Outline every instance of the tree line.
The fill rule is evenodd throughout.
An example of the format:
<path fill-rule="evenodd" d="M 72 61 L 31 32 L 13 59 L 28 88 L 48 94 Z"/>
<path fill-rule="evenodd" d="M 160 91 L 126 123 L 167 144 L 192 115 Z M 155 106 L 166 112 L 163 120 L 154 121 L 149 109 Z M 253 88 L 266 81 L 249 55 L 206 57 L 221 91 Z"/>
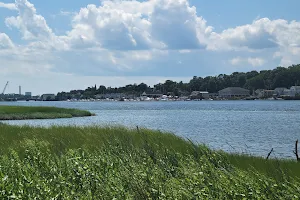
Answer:
<path fill-rule="evenodd" d="M 107 94 L 120 93 L 139 96 L 144 92 L 153 92 L 165 94 L 171 94 L 176 96 L 189 95 L 193 91 L 207 91 L 211 93 L 217 93 L 218 91 L 228 87 L 240 87 L 251 90 L 251 92 L 257 89 L 274 89 L 278 87 L 283 87 L 288 88 L 295 85 L 300 85 L 300 64 L 287 67 L 278 67 L 272 70 L 252 71 L 244 73 L 245 72 L 235 72 L 229 75 L 223 74 L 216 76 L 199 77 L 195 76 L 187 83 L 179 82 L 168 80 L 163 83 L 159 83 L 151 87 L 145 83 L 135 84 L 131 84 L 121 87 L 107 87 L 103 85 L 97 86 L 97 85 L 89 87 L 84 90 L 72 90 L 69 92 L 59 92 L 57 95 L 58 100 L 61 100 L 75 98 L 92 98 L 100 94 Z"/>

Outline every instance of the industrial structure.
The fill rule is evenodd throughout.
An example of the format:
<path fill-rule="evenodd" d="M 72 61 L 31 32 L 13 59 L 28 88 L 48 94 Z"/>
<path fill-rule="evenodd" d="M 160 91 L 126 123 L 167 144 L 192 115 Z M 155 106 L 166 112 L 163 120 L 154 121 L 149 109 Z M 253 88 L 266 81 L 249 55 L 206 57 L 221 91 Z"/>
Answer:
<path fill-rule="evenodd" d="M 5 92 L 9 83 L 9 81 L 7 81 L 6 85 L 5 85 L 3 90 L 1 94 L 2 95 L 4 95 Z"/>
<path fill-rule="evenodd" d="M 22 88 L 23 87 L 19 86 L 19 92 L 17 93 L 12 93 L 10 94 L 6 93 L 6 91 L 8 87 L 10 82 L 8 81 L 7 81 L 1 93 L 0 94 L 0 101 L 12 101 L 23 100 L 27 100 L 27 99 L 26 95 L 22 95 Z M 29 99 L 32 97 L 31 92 L 26 92 L 26 93 L 29 97 Z"/>

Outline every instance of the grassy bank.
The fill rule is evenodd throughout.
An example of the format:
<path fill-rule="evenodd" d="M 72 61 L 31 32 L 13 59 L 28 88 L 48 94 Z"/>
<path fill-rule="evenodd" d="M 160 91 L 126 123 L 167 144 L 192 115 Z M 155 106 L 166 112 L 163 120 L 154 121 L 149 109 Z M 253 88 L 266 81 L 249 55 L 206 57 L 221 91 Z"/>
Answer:
<path fill-rule="evenodd" d="M 120 127 L 111 128 L 107 127 L 66 127 L 34 128 L 25 126 L 21 127 L 0 124 L 0 198 L 11 196 L 17 199 L 69 199 L 202 199 L 297 199 L 300 191 L 300 184 L 297 170 L 300 166 L 298 163 L 290 161 L 278 161 L 278 166 L 289 170 L 289 176 L 281 170 L 265 173 L 269 166 L 274 166 L 273 161 L 267 162 L 257 158 L 250 158 L 212 151 L 204 146 L 195 145 L 170 134 L 147 130 L 131 130 Z M 254 163 L 265 163 L 258 165 Z"/>
<path fill-rule="evenodd" d="M 93 114 L 88 111 L 81 110 L 75 109 L 71 109 L 52 107 L 40 107 L 18 106 L 2 106 L 1 104 L 0 109 L 0 120 L 15 120 L 36 119 L 47 119 L 64 118 L 81 117 L 86 116 L 90 116 Z"/>

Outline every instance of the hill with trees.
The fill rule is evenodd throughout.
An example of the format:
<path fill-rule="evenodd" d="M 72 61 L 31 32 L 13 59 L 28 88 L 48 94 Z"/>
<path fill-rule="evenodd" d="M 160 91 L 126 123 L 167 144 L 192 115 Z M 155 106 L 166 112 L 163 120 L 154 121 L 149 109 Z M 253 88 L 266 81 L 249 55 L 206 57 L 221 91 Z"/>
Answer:
<path fill-rule="evenodd" d="M 179 82 L 168 80 L 163 83 L 159 83 L 151 87 L 144 83 L 136 84 L 131 84 L 121 87 L 107 87 L 103 85 L 97 87 L 97 85 L 88 88 L 84 90 L 73 90 L 69 92 L 60 92 L 56 95 L 58 100 L 64 100 L 74 98 L 80 99 L 85 98 L 93 98 L 99 94 L 114 94 L 119 93 L 138 96 L 145 92 L 159 92 L 165 94 L 171 94 L 176 96 L 189 95 L 193 91 L 207 91 L 211 93 L 217 93 L 218 91 L 228 87 L 240 87 L 248 89 L 251 91 L 258 89 L 274 89 L 278 87 L 283 87 L 288 88 L 295 85 L 300 85 L 300 64 L 284 68 L 286 67 L 278 67 L 272 70 L 268 70 L 244 72 L 235 72 L 229 75 L 223 74 L 216 76 L 199 77 L 195 76 L 187 83 Z"/>

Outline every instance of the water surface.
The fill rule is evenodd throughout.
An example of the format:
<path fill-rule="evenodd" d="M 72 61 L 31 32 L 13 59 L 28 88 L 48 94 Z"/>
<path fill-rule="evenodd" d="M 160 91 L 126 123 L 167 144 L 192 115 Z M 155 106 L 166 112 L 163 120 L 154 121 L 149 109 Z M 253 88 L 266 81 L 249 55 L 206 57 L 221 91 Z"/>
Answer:
<path fill-rule="evenodd" d="M 8 121 L 6 123 L 18 125 L 28 124 L 36 126 L 67 125 L 122 125 L 130 127 L 138 126 L 172 132 L 184 138 L 188 138 L 197 143 L 203 143 L 214 149 L 221 149 L 228 152 L 232 152 L 247 153 L 260 156 L 266 156 L 272 147 L 276 152 L 271 156 L 283 158 L 294 158 L 293 151 L 295 141 L 300 138 L 300 101 L 198 101 L 196 102 L 1 102 L 0 104 L 36 106 L 53 106 L 69 108 L 76 108 L 88 110 L 97 115 L 92 117 L 64 119 L 42 120 Z"/>

